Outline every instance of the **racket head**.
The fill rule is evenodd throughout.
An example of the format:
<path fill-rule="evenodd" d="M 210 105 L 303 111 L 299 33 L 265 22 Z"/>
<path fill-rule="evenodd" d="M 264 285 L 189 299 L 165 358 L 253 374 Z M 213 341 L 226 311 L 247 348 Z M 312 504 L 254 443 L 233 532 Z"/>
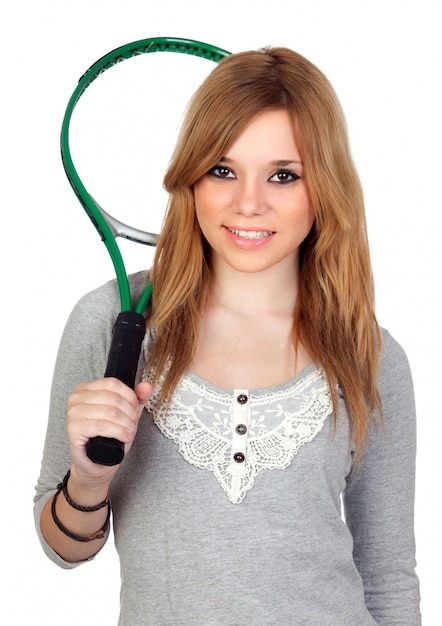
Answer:
<path fill-rule="evenodd" d="M 206 43 L 194 40 L 174 37 L 154 37 L 131 42 L 119 47 L 104 55 L 88 68 L 81 77 L 68 102 L 61 127 L 60 146 L 63 166 L 69 182 L 76 196 L 104 243 L 113 262 L 120 292 L 121 310 L 131 310 L 131 298 L 124 261 L 119 247 L 116 241 L 118 237 L 152 246 L 156 245 L 157 237 L 155 233 L 136 228 L 114 217 L 103 209 L 90 193 L 78 173 L 73 161 L 70 144 L 70 134 L 72 117 L 79 100 L 91 84 L 106 71 L 129 59 L 154 52 L 169 52 L 195 56 L 218 63 L 224 57 L 230 55 L 228 51 Z"/>

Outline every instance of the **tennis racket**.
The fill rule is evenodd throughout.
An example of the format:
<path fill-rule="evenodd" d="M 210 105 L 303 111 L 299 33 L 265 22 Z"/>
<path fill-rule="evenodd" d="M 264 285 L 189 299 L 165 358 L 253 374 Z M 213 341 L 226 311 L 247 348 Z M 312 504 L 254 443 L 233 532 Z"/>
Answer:
<path fill-rule="evenodd" d="M 139 40 L 117 48 L 100 58 L 82 76 L 68 103 L 63 119 L 61 131 L 61 153 L 64 169 L 69 182 L 78 199 L 103 241 L 112 260 L 117 280 L 120 299 L 120 312 L 114 324 L 111 344 L 104 376 L 118 378 L 133 389 L 142 344 L 145 332 L 145 311 L 150 300 L 152 292 L 152 283 L 147 286 L 133 308 L 129 282 L 124 261 L 117 241 L 119 237 L 134 242 L 152 246 L 156 245 L 158 235 L 131 226 L 115 218 L 103 209 L 88 191 L 79 176 L 73 163 L 70 147 L 70 130 L 72 114 L 79 100 L 91 83 L 108 69 L 128 59 L 153 52 L 171 52 L 197 56 L 217 63 L 230 53 L 224 50 L 205 43 L 187 39 L 164 37 Z M 121 463 L 124 457 L 124 444 L 116 439 L 98 436 L 89 440 L 86 450 L 89 458 L 96 463 L 111 466 Z"/>

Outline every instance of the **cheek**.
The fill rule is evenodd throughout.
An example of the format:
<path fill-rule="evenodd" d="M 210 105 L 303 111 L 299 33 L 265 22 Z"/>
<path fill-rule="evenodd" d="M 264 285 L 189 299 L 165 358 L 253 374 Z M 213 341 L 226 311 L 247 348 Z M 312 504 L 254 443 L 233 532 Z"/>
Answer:
<path fill-rule="evenodd" d="M 309 229 L 313 226 L 315 216 L 313 206 L 310 195 L 306 186 L 304 187 L 298 201 L 299 212 L 300 216 L 309 228 Z"/>
<path fill-rule="evenodd" d="M 305 189 L 297 193 L 289 199 L 287 199 L 286 208 L 286 214 L 293 224 L 301 225 L 310 229 L 314 222 L 314 210 L 309 195 Z"/>
<path fill-rule="evenodd" d="M 307 238 L 313 227 L 315 219 L 314 212 L 313 208 L 309 204 L 306 208 L 303 223 L 303 240 Z"/>
<path fill-rule="evenodd" d="M 223 204 L 222 194 L 213 189 L 213 186 L 204 183 L 204 181 L 200 181 L 194 188 L 194 196 L 196 215 L 200 225 L 217 216 L 221 211 Z"/>
<path fill-rule="evenodd" d="M 213 222 L 213 202 L 205 186 L 200 183 L 197 187 L 194 188 L 194 192 L 195 212 L 197 221 L 205 239 L 211 241 L 210 233 Z"/>
<path fill-rule="evenodd" d="M 315 219 L 315 215 L 314 210 L 311 204 L 309 204 L 307 209 L 306 212 L 306 220 L 308 224 L 309 228 L 309 232 L 310 231 L 314 223 Z"/>
<path fill-rule="evenodd" d="M 204 179 L 194 185 L 194 196 L 196 211 L 200 212 L 204 211 L 208 203 L 209 197 L 208 188 L 207 190 L 207 185 L 204 184 Z"/>

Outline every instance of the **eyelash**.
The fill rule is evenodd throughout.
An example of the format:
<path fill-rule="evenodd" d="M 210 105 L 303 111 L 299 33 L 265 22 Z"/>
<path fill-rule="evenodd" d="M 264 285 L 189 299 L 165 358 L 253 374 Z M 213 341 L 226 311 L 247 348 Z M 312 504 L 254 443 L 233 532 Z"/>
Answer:
<path fill-rule="evenodd" d="M 300 180 L 300 176 L 294 172 L 290 170 L 278 170 L 277 172 L 270 177 L 269 181 L 272 182 L 276 182 L 283 185 Z M 290 178 L 290 180 L 282 180 L 272 181 L 271 179 L 280 175 L 284 175 Z"/>
<path fill-rule="evenodd" d="M 220 175 L 221 170 L 230 174 L 234 174 L 233 173 L 230 169 L 226 167 L 221 165 L 216 165 L 218 166 L 215 166 L 209 170 L 208 174 L 216 178 L 218 178 L 222 179 L 231 178 L 230 176 L 224 176 Z"/>
<path fill-rule="evenodd" d="M 290 170 L 282 169 L 274 173 L 267 181 L 272 182 L 282 185 L 286 185 L 301 179 L 300 176 L 294 172 Z M 224 180 L 233 178 L 234 174 L 230 168 L 221 165 L 217 165 L 209 170 L 208 174 L 213 177 Z M 287 176 L 290 180 L 271 180 L 276 177 L 281 175 Z M 219 173 L 223 171 L 228 175 L 224 176 Z M 229 175 L 232 173 L 233 177 Z"/>

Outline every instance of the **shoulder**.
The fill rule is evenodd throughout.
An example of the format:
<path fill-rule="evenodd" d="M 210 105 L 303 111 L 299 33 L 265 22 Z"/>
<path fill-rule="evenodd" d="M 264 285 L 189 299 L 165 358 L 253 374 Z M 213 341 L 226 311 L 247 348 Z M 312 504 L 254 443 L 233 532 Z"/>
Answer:
<path fill-rule="evenodd" d="M 82 296 L 75 305 L 66 323 L 60 348 L 67 350 L 76 349 L 77 352 L 82 346 L 87 347 L 91 345 L 103 344 L 104 349 L 107 350 L 115 321 L 121 309 L 119 292 L 117 280 L 113 279 L 98 287 Z M 133 303 L 137 301 L 149 281 L 149 272 L 144 271 L 129 275 L 129 284 Z"/>
<path fill-rule="evenodd" d="M 59 345 L 54 376 L 57 380 L 55 387 L 60 388 L 66 385 L 67 393 L 71 393 L 75 385 L 82 381 L 94 379 L 100 377 L 105 370 L 114 325 L 120 311 L 120 299 L 117 281 L 114 279 L 83 295 L 73 308 L 65 326 Z M 149 281 L 149 272 L 143 271 L 129 276 L 129 284 L 133 300 L 137 301 Z"/>
<path fill-rule="evenodd" d="M 121 309 L 120 304 L 120 298 L 117 280 L 113 279 L 85 294 L 79 299 L 72 310 L 67 323 L 68 328 L 83 332 L 87 329 L 93 333 L 99 330 L 107 334 L 112 327 Z M 150 271 L 142 271 L 128 276 L 131 296 L 133 307 L 135 305 L 149 281 Z"/>
<path fill-rule="evenodd" d="M 111 317 L 115 317 L 120 310 L 120 298 L 117 280 L 113 279 L 98 287 L 82 296 L 75 306 L 73 311 L 78 311 L 90 314 L 98 313 L 102 316 L 109 314 Z M 140 272 L 129 275 L 129 286 L 133 304 L 137 301 L 149 281 L 150 271 L 140 271 Z"/>
<path fill-rule="evenodd" d="M 399 360 L 407 359 L 406 353 L 401 345 L 392 335 L 389 330 L 381 327 L 382 343 L 382 362 L 387 361 L 389 362 Z"/>
<path fill-rule="evenodd" d="M 402 449 L 408 449 L 411 454 L 415 446 L 416 416 L 414 389 L 410 365 L 406 354 L 403 348 L 391 335 L 388 331 L 383 330 L 383 339 L 382 356 L 379 373 L 378 388 L 382 405 L 383 425 L 383 432 L 390 441 L 396 440 L 401 443 Z"/>
<path fill-rule="evenodd" d="M 388 330 L 382 328 L 382 347 L 380 368 L 379 377 L 379 384 L 380 392 L 387 393 L 396 391 L 404 386 L 410 387 L 411 382 L 411 373 L 409 361 L 405 351 L 400 343 L 392 336 Z"/>

